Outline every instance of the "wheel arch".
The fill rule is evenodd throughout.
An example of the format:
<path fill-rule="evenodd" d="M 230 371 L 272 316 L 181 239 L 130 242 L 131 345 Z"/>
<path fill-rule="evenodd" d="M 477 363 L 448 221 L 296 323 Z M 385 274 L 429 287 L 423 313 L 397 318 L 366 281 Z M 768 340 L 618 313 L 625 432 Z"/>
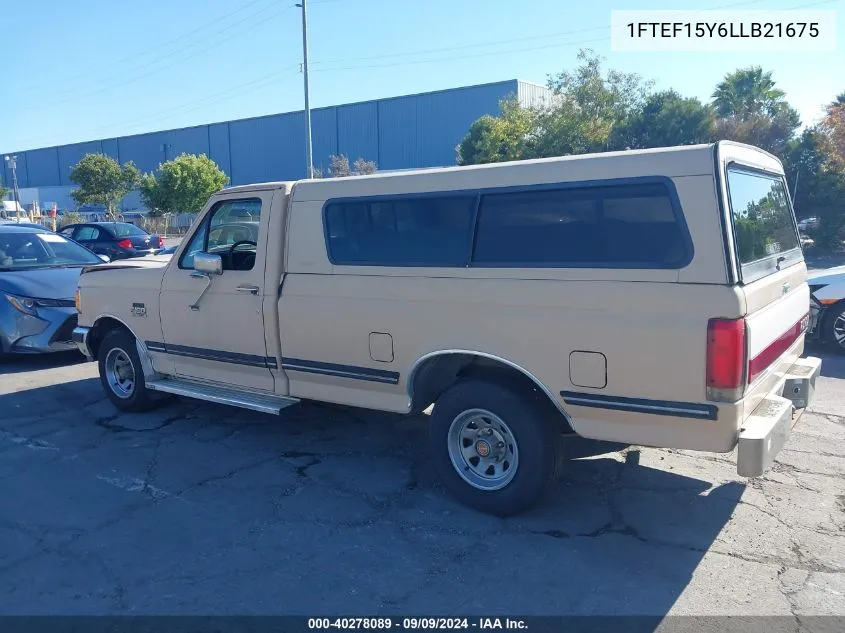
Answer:
<path fill-rule="evenodd" d="M 492 353 L 463 349 L 444 349 L 427 353 L 416 360 L 411 369 L 406 383 L 411 412 L 422 411 L 437 399 L 443 392 L 460 379 L 470 376 L 489 376 L 495 378 L 517 379 L 526 388 L 537 390 L 560 415 L 562 431 L 566 433 L 575 433 L 575 426 L 572 419 L 550 389 L 532 373 L 517 363 Z"/>
<path fill-rule="evenodd" d="M 115 316 L 106 314 L 99 316 L 95 319 L 87 338 L 87 342 L 88 348 L 94 359 L 98 359 L 99 349 L 100 345 L 107 333 L 115 329 L 120 329 L 125 331 L 132 336 L 136 343 L 136 347 L 142 364 L 145 376 L 149 378 L 155 376 L 156 372 L 153 368 L 152 361 L 146 346 L 141 339 L 126 322 Z"/>

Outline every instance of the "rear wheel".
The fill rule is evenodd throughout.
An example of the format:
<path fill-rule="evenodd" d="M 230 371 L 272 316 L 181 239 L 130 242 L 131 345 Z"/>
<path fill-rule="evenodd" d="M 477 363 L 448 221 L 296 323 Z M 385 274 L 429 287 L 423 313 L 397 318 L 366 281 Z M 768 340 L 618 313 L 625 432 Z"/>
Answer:
<path fill-rule="evenodd" d="M 458 383 L 445 392 L 437 401 L 432 414 L 430 430 L 430 446 L 438 472 L 447 489 L 461 502 L 480 511 L 501 516 L 513 515 L 528 509 L 542 498 L 556 479 L 560 447 L 560 432 L 546 403 L 532 394 L 502 383 L 473 378 Z"/>
<path fill-rule="evenodd" d="M 116 408 L 126 412 L 136 412 L 148 409 L 152 403 L 151 394 L 146 387 L 143 369 L 137 350 L 135 338 L 125 330 L 115 329 L 108 332 L 99 347 L 98 364 L 101 382 L 109 398 Z"/>

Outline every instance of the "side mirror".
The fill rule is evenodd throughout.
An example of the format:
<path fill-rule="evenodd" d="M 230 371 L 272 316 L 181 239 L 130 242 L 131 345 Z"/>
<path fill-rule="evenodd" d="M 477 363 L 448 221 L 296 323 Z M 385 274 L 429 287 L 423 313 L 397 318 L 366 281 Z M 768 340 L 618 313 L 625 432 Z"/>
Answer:
<path fill-rule="evenodd" d="M 200 252 L 195 254 L 193 259 L 195 271 L 211 275 L 222 275 L 223 271 L 222 263 L 222 259 L 220 255 L 216 255 L 203 252 Z"/>
<path fill-rule="evenodd" d="M 110 263 L 111 259 L 108 255 L 100 254 L 97 256 L 105 263 Z"/>

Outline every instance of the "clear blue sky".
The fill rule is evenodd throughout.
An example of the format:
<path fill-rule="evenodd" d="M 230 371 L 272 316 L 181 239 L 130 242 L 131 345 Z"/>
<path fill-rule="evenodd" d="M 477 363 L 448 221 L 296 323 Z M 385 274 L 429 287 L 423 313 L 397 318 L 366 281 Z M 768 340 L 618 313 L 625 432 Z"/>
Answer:
<path fill-rule="evenodd" d="M 544 84 L 548 74 L 574 66 L 577 49 L 588 46 L 607 58 L 607 65 L 654 79 L 658 88 L 671 88 L 707 101 L 715 85 L 728 71 L 755 63 L 774 71 L 774 78 L 807 123 L 819 117 L 822 106 L 845 88 L 845 0 L 700 0 L 692 1 L 611 0 L 309 0 L 312 107 L 517 78 Z M 148 0 L 141 2 L 106 0 L 4 0 L 0 5 L 0 23 L 3 33 L 2 96 L 0 100 L 0 153 L 302 109 L 301 16 L 293 0 Z M 610 9 L 676 9 L 680 12 L 729 7 L 746 10 L 803 8 L 834 9 L 838 11 L 837 53 L 671 53 L 611 53 L 609 37 Z"/>

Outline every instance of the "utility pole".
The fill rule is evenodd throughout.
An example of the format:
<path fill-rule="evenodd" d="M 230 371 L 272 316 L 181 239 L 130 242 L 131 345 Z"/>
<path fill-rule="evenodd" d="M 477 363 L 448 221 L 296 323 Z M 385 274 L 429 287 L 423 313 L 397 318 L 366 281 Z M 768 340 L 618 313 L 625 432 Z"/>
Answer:
<path fill-rule="evenodd" d="M 302 11 L 303 60 L 302 64 L 304 79 L 304 105 L 306 132 L 306 144 L 307 178 L 313 178 L 313 160 L 312 137 L 309 86 L 308 54 L 307 33 L 307 0 L 302 0 L 296 6 L 301 7 Z"/>
<path fill-rule="evenodd" d="M 20 223 L 20 211 L 19 194 L 16 170 L 16 165 L 17 155 L 6 155 L 5 160 L 11 169 L 13 178 L 13 197 L 15 204 L 15 210 L 16 220 Z"/>

